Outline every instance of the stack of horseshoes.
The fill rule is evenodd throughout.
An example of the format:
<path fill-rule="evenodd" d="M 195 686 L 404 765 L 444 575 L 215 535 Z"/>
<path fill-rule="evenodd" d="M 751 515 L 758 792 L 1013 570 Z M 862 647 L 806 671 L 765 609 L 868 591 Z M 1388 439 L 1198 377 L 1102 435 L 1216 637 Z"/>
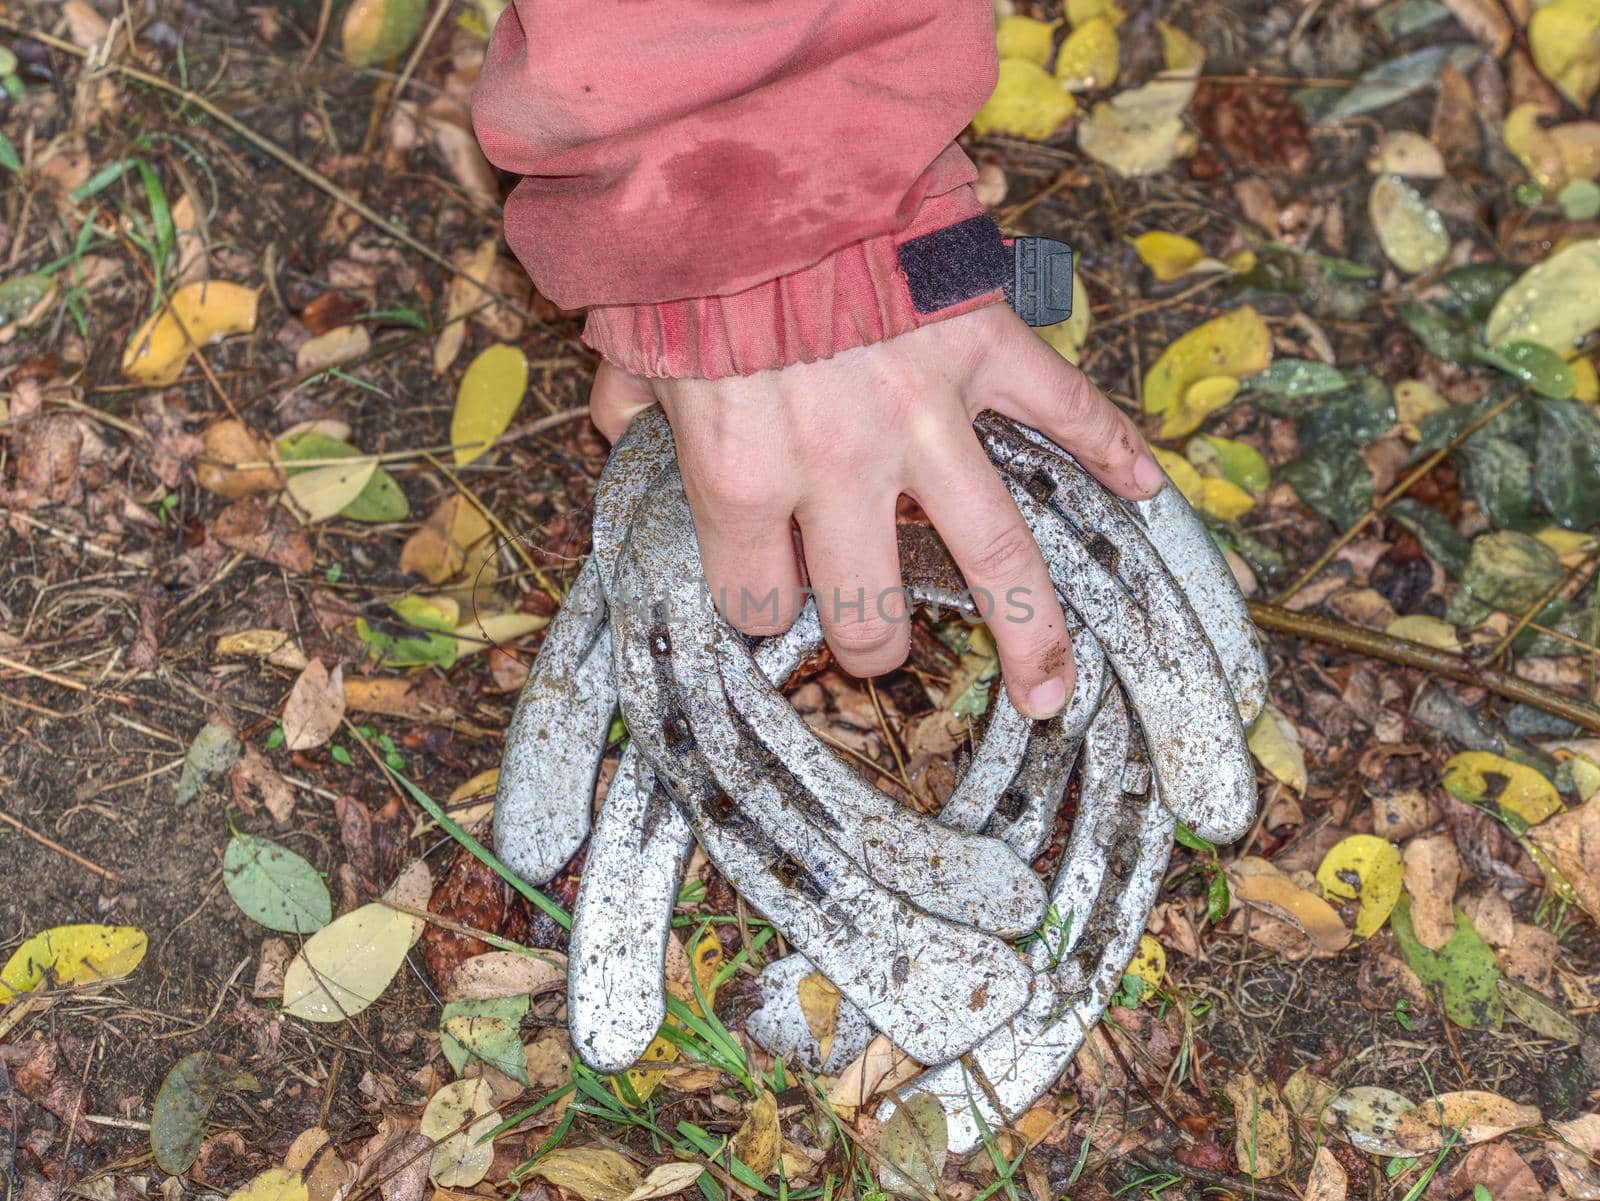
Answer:
<path fill-rule="evenodd" d="M 766 966 L 748 1031 L 767 1048 L 817 1070 L 838 1072 L 878 1030 L 927 1068 L 899 1094 L 932 1093 L 945 1108 L 952 1152 L 977 1147 L 981 1128 L 1008 1125 L 1057 1079 L 1107 1005 L 1146 925 L 1180 819 L 1205 839 L 1230 842 L 1248 829 L 1258 802 L 1243 727 L 1266 703 L 1266 669 L 1241 595 L 1205 528 L 1171 484 L 1145 503 L 1116 499 L 1041 434 L 989 413 L 977 419 L 978 434 L 1039 544 L 1073 629 L 1078 678 L 1067 709 L 1049 722 L 1027 720 L 1001 694 L 963 777 L 936 818 L 899 806 L 828 751 L 776 689 L 823 641 L 812 604 L 786 633 L 752 646 L 711 607 L 667 422 L 657 409 L 636 418 L 609 458 L 597 496 L 592 549 L 548 635 L 517 705 L 508 735 L 493 823 L 499 856 L 531 884 L 548 882 L 589 839 L 569 944 L 569 1024 L 578 1055 L 598 1072 L 623 1071 L 640 1058 L 665 1017 L 664 955 L 681 874 L 696 841 L 742 897 L 776 927 L 796 953 Z M 824 1058 L 802 1015 L 795 986 L 818 970 L 842 993 L 836 1032 Z M 1050 838 L 1075 764 L 1079 770 L 1076 814 L 1053 881 L 1041 881 L 1028 866 Z M 631 739 L 590 828 L 595 782 L 612 718 L 619 705 Z M 961 607 L 952 588 L 912 577 L 907 587 L 919 603 Z M 1010 942 L 1036 933 L 1025 953 Z"/>

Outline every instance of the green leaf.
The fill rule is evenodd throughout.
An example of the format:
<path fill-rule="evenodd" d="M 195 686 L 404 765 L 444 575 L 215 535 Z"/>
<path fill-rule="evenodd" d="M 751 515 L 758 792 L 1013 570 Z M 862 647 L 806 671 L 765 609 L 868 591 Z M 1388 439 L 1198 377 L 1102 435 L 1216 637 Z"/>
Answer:
<path fill-rule="evenodd" d="M 1537 343 L 1526 341 L 1514 341 L 1492 348 L 1474 346 L 1472 354 L 1480 361 L 1494 366 L 1528 386 L 1541 396 L 1563 399 L 1572 396 L 1576 385 L 1572 373 L 1560 356 L 1553 351 Z"/>
<path fill-rule="evenodd" d="M 457 1076 L 461 1076 L 470 1060 L 476 1059 L 491 1065 L 522 1083 L 527 1085 L 526 1063 L 520 1036 L 520 1025 L 529 1010 L 529 997 L 523 995 L 493 999 L 453 1001 L 445 1005 L 440 1017 L 441 1051 Z"/>
<path fill-rule="evenodd" d="M 327 888 L 315 868 L 300 855 L 267 839 L 236 832 L 225 850 L 222 875 L 229 893 L 245 915 L 269 929 L 308 935 L 331 921 L 331 903 Z"/>
<path fill-rule="evenodd" d="M 257 1091 L 259 1086 L 253 1076 L 234 1069 L 219 1056 L 207 1051 L 197 1051 L 183 1057 L 170 1070 L 159 1089 L 151 1113 L 150 1138 L 156 1164 L 166 1173 L 179 1177 L 192 1166 L 198 1155 L 210 1113 L 224 1092 L 232 1090 Z"/>
<path fill-rule="evenodd" d="M 1476 63 L 1481 54 L 1476 47 L 1455 44 L 1429 46 L 1383 63 L 1363 73 L 1358 82 L 1319 117 L 1318 124 L 1329 123 L 1369 112 L 1396 102 L 1430 85 L 1448 60 L 1463 72 Z"/>
<path fill-rule="evenodd" d="M 1485 324 L 1485 341 L 1497 347 L 1513 341 L 1535 341 L 1563 355 L 1579 344 L 1588 333 L 1600 326 L 1600 239 L 1591 238 L 1572 241 L 1523 273 L 1500 297 Z"/>
<path fill-rule="evenodd" d="M 1562 578 L 1563 570 L 1556 552 L 1532 536 L 1516 531 L 1501 531 L 1479 536 L 1473 541 L 1468 561 L 1446 619 L 1463 626 L 1482 619 L 1461 620 L 1451 614 L 1471 602 L 1519 615 L 1532 606 Z"/>
<path fill-rule="evenodd" d="M 1408 302 L 1400 306 L 1398 315 L 1429 353 L 1448 362 L 1461 363 L 1471 361 L 1476 344 L 1471 327 L 1468 322 L 1433 305 L 1416 302 Z"/>
<path fill-rule="evenodd" d="M 1501 529 L 1532 529 L 1542 524 L 1534 507 L 1532 464 L 1530 457 L 1522 448 L 1509 440 L 1479 433 L 1457 448 L 1454 458 L 1462 466 L 1464 488 L 1484 510 L 1495 527 Z"/>
<path fill-rule="evenodd" d="M 1315 448 L 1284 466 L 1279 473 L 1279 478 L 1291 486 L 1304 504 L 1344 529 L 1352 525 L 1370 509 L 1373 495 L 1372 475 L 1363 460 L 1344 446 L 1328 443 Z"/>
<path fill-rule="evenodd" d="M 1444 274 L 1440 281 L 1451 293 L 1450 307 L 1461 313 L 1471 321 L 1480 322 L 1486 319 L 1499 298 L 1520 273 L 1521 269 L 1513 265 L 1498 263 L 1479 263 L 1456 268 Z"/>
<path fill-rule="evenodd" d="M 0 166 L 16 174 L 21 174 L 23 169 L 21 161 L 13 144 L 4 134 L 0 132 Z"/>
<path fill-rule="evenodd" d="M 1522 984 L 1503 975 L 1498 982 L 1501 999 L 1515 1017 L 1541 1036 L 1571 1045 L 1582 1041 L 1582 1031 L 1563 1007 Z"/>
<path fill-rule="evenodd" d="M 1198 466 L 1204 458 L 1212 460 L 1223 478 L 1257 495 L 1266 489 L 1271 480 L 1270 468 L 1261 453 L 1246 442 L 1205 434 L 1190 442 L 1186 450 L 1187 457 Z"/>
<path fill-rule="evenodd" d="M 1231 901 L 1229 889 L 1224 872 L 1220 870 L 1215 870 L 1207 888 L 1207 906 L 1206 921 L 1213 924 L 1221 921 L 1231 910 Z"/>
<path fill-rule="evenodd" d="M 391 522 L 404 520 L 410 515 L 409 504 L 394 477 L 379 465 L 356 497 L 340 511 L 340 515 L 351 520 L 366 522 Z M 281 459 L 287 464 L 305 460 L 323 460 L 359 457 L 363 453 L 354 446 L 320 431 L 311 430 L 277 439 L 275 445 Z M 287 467 L 289 475 L 311 469 Z"/>
<path fill-rule="evenodd" d="M 1192 831 L 1187 825 L 1179 821 L 1174 824 L 1174 839 L 1180 845 L 1188 849 L 1201 853 L 1214 855 L 1216 851 L 1215 845 Z"/>
<path fill-rule="evenodd" d="M 1572 221 L 1584 221 L 1591 220 L 1600 215 L 1600 186 L 1591 180 L 1577 179 L 1566 183 L 1558 193 L 1557 200 L 1566 218 Z"/>
<path fill-rule="evenodd" d="M 196 735 L 186 754 L 176 793 L 176 799 L 179 804 L 186 804 L 194 798 L 206 781 L 231 767 L 242 751 L 242 746 L 232 728 L 214 723 L 207 723 Z"/>
<path fill-rule="evenodd" d="M 1443 513 L 1410 497 L 1404 497 L 1388 505 L 1387 515 L 1397 521 L 1416 537 L 1427 555 L 1437 561 L 1452 578 L 1459 578 L 1465 569 L 1469 558 L 1471 545 L 1468 539 L 1460 533 Z"/>
<path fill-rule="evenodd" d="M 1296 426 L 1302 453 L 1318 446 L 1329 445 L 1353 452 L 1380 437 L 1394 425 L 1397 415 L 1391 394 L 1381 379 L 1372 375 L 1363 375 L 1351 389 L 1325 399 L 1307 413 Z"/>
<path fill-rule="evenodd" d="M 412 627 L 423 632 L 418 634 L 392 633 L 374 627 L 363 618 L 356 620 L 357 636 L 370 648 L 372 656 L 391 666 L 400 667 L 434 665 L 445 668 L 453 666 L 459 652 L 459 641 L 453 633 L 454 627 L 449 618 L 424 598 L 411 596 L 389 603 L 390 610 Z"/>
<path fill-rule="evenodd" d="M 1410 916 L 1410 897 L 1403 894 L 1390 916 L 1390 924 L 1406 961 L 1426 988 L 1440 990 L 1445 1015 L 1452 1021 L 1465 1028 L 1499 1030 L 1505 1010 L 1497 985 L 1501 974 L 1490 948 L 1459 908 L 1455 913 L 1456 931 L 1438 952 L 1427 949 L 1416 938 Z"/>
<path fill-rule="evenodd" d="M 37 308 L 53 290 L 53 281 L 45 274 L 31 273 L 13 277 L 0 284 L 0 327 L 25 318 Z"/>
<path fill-rule="evenodd" d="M 1344 390 L 1350 386 L 1350 381 L 1336 367 L 1317 361 L 1295 358 L 1279 358 L 1263 371 L 1240 381 L 1244 389 L 1292 397 L 1316 395 Z"/>
<path fill-rule="evenodd" d="M 1533 485 L 1547 510 L 1558 523 L 1570 529 L 1586 530 L 1600 523 L 1600 415 L 1593 406 L 1569 400 L 1546 399 L 1535 402 L 1538 419 L 1537 449 L 1533 467 Z"/>

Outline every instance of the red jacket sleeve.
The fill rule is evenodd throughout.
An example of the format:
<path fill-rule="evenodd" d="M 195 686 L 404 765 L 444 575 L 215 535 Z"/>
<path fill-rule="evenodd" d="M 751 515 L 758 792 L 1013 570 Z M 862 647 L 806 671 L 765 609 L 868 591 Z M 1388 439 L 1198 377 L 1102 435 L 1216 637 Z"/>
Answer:
<path fill-rule="evenodd" d="M 972 193 L 973 166 L 951 141 L 989 94 L 996 74 L 992 2 L 983 0 L 513 0 L 496 25 L 472 107 L 476 133 L 491 162 L 522 177 L 506 205 L 506 238 L 542 293 L 563 307 L 591 307 L 585 337 L 610 359 L 641 375 L 717 377 L 821 358 L 993 300 L 998 292 L 932 313 L 916 311 L 896 257 L 901 243 L 982 213 Z"/>

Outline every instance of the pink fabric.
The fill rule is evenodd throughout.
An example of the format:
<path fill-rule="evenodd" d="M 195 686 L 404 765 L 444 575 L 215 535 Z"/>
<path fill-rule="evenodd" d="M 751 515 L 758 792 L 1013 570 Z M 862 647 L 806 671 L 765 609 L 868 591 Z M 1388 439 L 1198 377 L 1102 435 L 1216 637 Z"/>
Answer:
<path fill-rule="evenodd" d="M 951 141 L 991 91 L 995 73 L 992 4 L 987 0 L 514 0 L 496 25 L 474 101 L 474 125 L 485 152 L 497 166 L 523 176 L 506 205 L 506 238 L 542 293 L 565 308 L 592 306 L 586 337 L 610 359 L 651 375 L 726 375 L 813 359 L 905 331 L 932 318 L 912 312 L 892 251 L 898 242 L 980 212 L 971 192 L 972 166 Z"/>

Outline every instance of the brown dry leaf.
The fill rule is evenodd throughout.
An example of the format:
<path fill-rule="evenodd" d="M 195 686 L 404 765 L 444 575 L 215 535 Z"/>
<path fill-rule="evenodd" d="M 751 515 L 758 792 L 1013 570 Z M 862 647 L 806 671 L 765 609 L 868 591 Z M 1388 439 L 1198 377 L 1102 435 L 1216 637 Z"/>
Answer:
<path fill-rule="evenodd" d="M 701 1165 L 693 1163 L 672 1162 L 661 1164 L 651 1170 L 639 1187 L 625 1201 L 650 1201 L 682 1192 L 692 1186 L 705 1170 Z"/>
<path fill-rule="evenodd" d="M 285 509 L 256 496 L 242 499 L 231 504 L 214 518 L 209 532 L 222 545 L 297 573 L 308 573 L 315 562 L 309 540 Z"/>
<path fill-rule="evenodd" d="M 68 35 L 74 44 L 83 49 L 93 49 L 105 39 L 110 31 L 110 24 L 85 0 L 67 0 L 61 7 L 61 14 L 67 25 Z"/>
<path fill-rule="evenodd" d="M 9 494 L 0 488 L 0 500 L 24 508 L 34 508 L 52 504 L 75 503 L 82 497 L 82 482 L 79 471 L 85 440 L 85 431 L 81 420 L 71 414 L 51 413 L 30 417 L 16 424 L 13 445 L 16 467 L 16 487 Z"/>
<path fill-rule="evenodd" d="M 450 978 L 446 1001 L 480 1000 L 519 996 L 537 996 L 565 989 L 567 978 L 566 957 L 557 952 L 541 951 L 535 954 L 503 951 L 491 951 L 473 957 L 461 963 Z"/>
<path fill-rule="evenodd" d="M 329 1143 L 331 1137 L 323 1127 L 313 1127 L 301 1132 L 292 1142 L 284 1156 L 282 1166 L 285 1170 L 293 1172 L 303 1172 L 320 1149 Z"/>
<path fill-rule="evenodd" d="M 1392 842 L 1399 843 L 1431 826 L 1435 819 L 1433 807 L 1425 794 L 1416 789 L 1404 789 L 1396 792 L 1371 796 L 1373 833 Z"/>
<path fill-rule="evenodd" d="M 219 636 L 213 650 L 213 656 L 219 659 L 232 658 L 255 658 L 297 672 L 306 666 L 307 660 L 303 651 L 291 635 L 284 631 L 272 629 L 249 629 Z"/>
<path fill-rule="evenodd" d="M 829 1103 L 842 1118 L 848 1120 L 874 1096 L 910 1079 L 920 1071 L 920 1065 L 892 1044 L 885 1036 L 879 1034 L 874 1036 L 860 1056 L 846 1067 L 839 1075 L 827 1098 Z"/>
<path fill-rule="evenodd" d="M 1317 1075 L 1307 1067 L 1298 1068 L 1286 1081 L 1282 1090 L 1285 1101 L 1293 1113 L 1302 1120 L 1317 1121 L 1323 1108 L 1338 1090 L 1332 1083 Z"/>
<path fill-rule="evenodd" d="M 408 677 L 348 677 L 345 682 L 345 707 L 351 711 L 375 713 L 417 720 L 449 717 L 453 711 L 445 702 L 442 682 L 435 677 L 423 675 Z"/>
<path fill-rule="evenodd" d="M 254 747 L 248 746 L 230 769 L 229 780 L 236 802 L 244 803 L 258 801 L 263 805 L 279 827 L 286 825 L 294 812 L 294 790 Z"/>
<path fill-rule="evenodd" d="M 1394 1139 L 1410 1151 L 1431 1152 L 1439 1150 L 1449 1132 L 1456 1131 L 1458 1145 L 1486 1142 L 1511 1131 L 1538 1125 L 1543 1117 L 1536 1107 L 1516 1103 L 1496 1093 L 1480 1090 L 1465 1090 L 1441 1094 L 1425 1100 L 1398 1117 L 1394 1129 Z"/>
<path fill-rule="evenodd" d="M 468 552 L 488 536 L 492 529 L 476 507 L 459 495 L 452 495 L 439 504 L 420 527 L 408 538 L 402 549 L 400 563 L 402 570 L 417 575 L 436 585 L 461 575 L 468 563 Z"/>
<path fill-rule="evenodd" d="M 1404 848 L 1404 888 L 1412 898 L 1411 915 L 1416 938 L 1430 950 L 1440 950 L 1453 936 L 1456 930 L 1453 901 L 1461 870 L 1461 863 L 1452 838 L 1447 834 L 1412 839 Z"/>
<path fill-rule="evenodd" d="M 284 977 L 292 952 L 286 940 L 278 938 L 267 938 L 259 948 L 257 968 L 252 987 L 252 995 L 259 998 L 282 998 Z"/>
<path fill-rule="evenodd" d="M 1227 874 L 1232 896 L 1245 903 L 1291 923 L 1306 935 L 1314 955 L 1334 955 L 1349 945 L 1351 935 L 1331 906 L 1308 890 L 1297 885 L 1265 859 L 1247 856 L 1228 866 Z"/>
<path fill-rule="evenodd" d="M 345 325 L 334 328 L 303 343 L 296 353 L 296 371 L 302 374 L 316 373 L 357 359 L 371 351 L 371 339 L 367 327 L 360 325 Z"/>
<path fill-rule="evenodd" d="M 1247 1070 L 1234 1075 L 1225 1086 L 1225 1092 L 1234 1108 L 1235 1124 L 1235 1155 L 1238 1168 L 1256 1178 L 1276 1176 L 1287 1170 L 1293 1161 L 1289 1114 L 1283 1100 L 1269 1081 L 1259 1081 Z"/>
<path fill-rule="evenodd" d="M 617 1152 L 602 1148 L 583 1147 L 579 1148 L 557 1148 L 536 1161 L 529 1171 L 562 1189 L 576 1194 L 585 1201 L 625 1201 L 643 1184 L 638 1172 L 629 1160 Z"/>
<path fill-rule="evenodd" d="M 825 1062 L 831 1053 L 841 998 L 840 992 L 822 973 L 814 971 L 799 981 L 796 988 L 799 1005 L 809 1031 L 817 1043 L 819 1058 Z"/>
<path fill-rule="evenodd" d="M 1551 817 L 1528 830 L 1528 838 L 1545 853 L 1570 884 L 1579 901 L 1591 915 L 1600 919 L 1600 794 L 1576 808 Z"/>
<path fill-rule="evenodd" d="M 498 238 L 488 238 L 472 252 L 452 256 L 459 273 L 452 277 L 447 291 L 444 324 L 435 343 L 432 356 L 434 377 L 442 376 L 457 357 L 465 341 L 467 314 L 492 302 L 492 297 L 481 285 L 488 283 L 497 256 Z"/>
<path fill-rule="evenodd" d="M 1528 1164 L 1507 1141 L 1494 1141 L 1472 1148 L 1452 1176 L 1460 1194 L 1470 1193 L 1475 1185 L 1482 1185 L 1488 1189 L 1493 1201 L 1543 1201 L 1544 1191 Z"/>
<path fill-rule="evenodd" d="M 236 464 L 270 462 L 273 458 L 266 440 L 258 436 L 240 421 L 230 418 L 212 423 L 205 431 L 203 457 L 195 463 L 196 482 L 208 491 L 228 499 L 239 499 L 246 496 L 275 491 L 284 486 L 279 470 L 269 466 L 237 470 Z"/>
<path fill-rule="evenodd" d="M 1326 1145 L 1318 1145 L 1305 1191 L 1305 1201 L 1345 1201 L 1348 1183 L 1347 1173 Z"/>
<path fill-rule="evenodd" d="M 748 1167 L 758 1177 L 764 1180 L 775 1170 L 782 1144 L 776 1099 L 772 1091 L 762 1088 L 740 1128 L 733 1136 L 729 1145 L 729 1152 Z"/>
<path fill-rule="evenodd" d="M 282 719 L 286 747 L 290 750 L 310 749 L 323 745 L 339 726 L 346 708 L 341 664 L 330 673 L 319 659 L 312 659 L 296 681 L 285 703 Z"/>
<path fill-rule="evenodd" d="M 1558 1139 L 1544 1142 L 1545 1152 L 1563 1191 L 1574 1201 L 1600 1201 L 1600 1115 L 1585 1114 L 1577 1118 L 1563 1121 L 1552 1121 L 1549 1126 Z"/>
<path fill-rule="evenodd" d="M 1446 5 L 1459 22 L 1476 38 L 1491 49 L 1496 59 L 1504 54 L 1510 46 L 1513 31 L 1512 26 L 1503 6 L 1491 0 L 1445 0 Z"/>
<path fill-rule="evenodd" d="M 437 151 L 463 189 L 482 211 L 496 211 L 500 208 L 499 179 L 494 167 L 486 159 L 470 125 L 464 105 L 452 96 L 440 96 L 420 112 L 420 126 L 430 137 Z"/>
<path fill-rule="evenodd" d="M 167 387 L 178 379 L 194 348 L 201 347 L 215 338 L 253 331 L 257 318 L 257 290 L 233 283 L 213 280 L 187 284 L 173 292 L 166 307 L 147 320 L 130 340 L 122 359 L 122 373 L 133 382 L 152 387 Z"/>

